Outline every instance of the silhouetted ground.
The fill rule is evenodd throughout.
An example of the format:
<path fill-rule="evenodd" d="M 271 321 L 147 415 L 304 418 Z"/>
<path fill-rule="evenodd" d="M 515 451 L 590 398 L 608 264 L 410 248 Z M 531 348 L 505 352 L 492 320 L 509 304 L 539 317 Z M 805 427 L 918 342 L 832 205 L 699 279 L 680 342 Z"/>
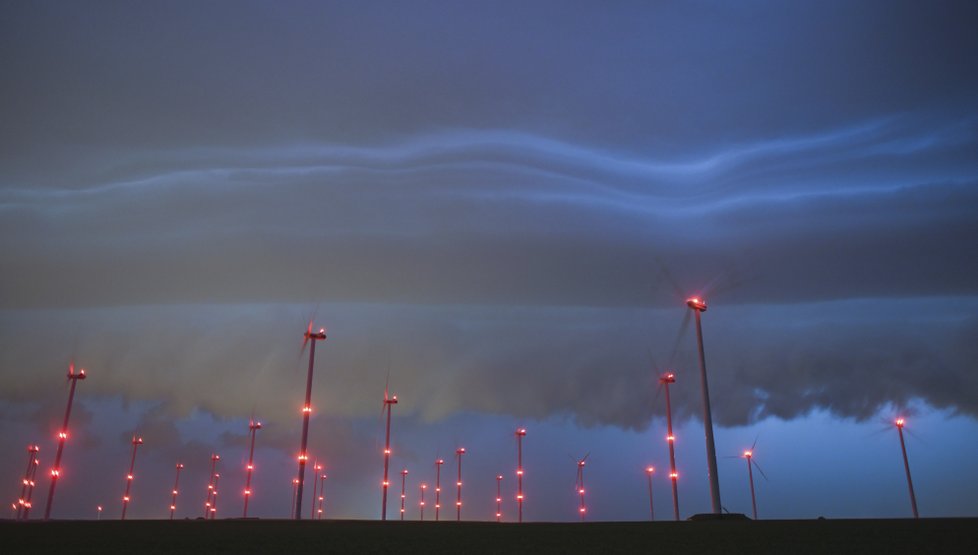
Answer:
<path fill-rule="evenodd" d="M 320 521 L 257 520 L 179 521 L 63 521 L 19 523 L 8 521 L 0 523 L 0 552 L 14 554 L 63 553 L 98 554 L 138 554 L 171 553 L 210 554 L 282 553 L 287 555 L 345 553 L 439 554 L 514 553 L 555 554 L 580 553 L 732 554 L 736 553 L 794 555 L 813 553 L 870 554 L 978 553 L 978 518 L 953 519 L 825 520 L 590 523 L 537 523 L 517 524 L 434 522 Z"/>

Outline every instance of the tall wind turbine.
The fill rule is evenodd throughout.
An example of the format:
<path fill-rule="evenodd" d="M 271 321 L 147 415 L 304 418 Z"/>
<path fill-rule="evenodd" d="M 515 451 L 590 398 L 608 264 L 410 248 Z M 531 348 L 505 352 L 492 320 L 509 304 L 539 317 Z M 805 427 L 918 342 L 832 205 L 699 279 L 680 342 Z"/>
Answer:
<path fill-rule="evenodd" d="M 517 476 L 517 493 L 518 515 L 518 522 L 522 523 L 523 517 L 523 504 L 524 500 L 523 485 L 523 478 L 524 472 L 522 464 L 522 441 L 526 434 L 526 428 L 520 428 L 516 430 L 517 444 L 517 468 L 516 472 Z"/>
<path fill-rule="evenodd" d="M 129 470 L 127 477 L 122 509 L 121 520 L 125 520 L 127 509 L 130 499 L 130 492 L 132 483 L 134 479 L 134 467 L 136 456 L 138 446 L 143 443 L 143 438 L 134 435 L 131 440 L 132 448 L 131 460 Z"/>
<path fill-rule="evenodd" d="M 408 473 L 408 469 L 403 469 L 401 472 L 402 480 L 401 497 L 400 520 L 404 521 L 405 512 L 406 490 L 406 477 Z"/>
<path fill-rule="evenodd" d="M 444 463 L 444 459 L 438 459 L 435 461 L 436 471 L 435 506 L 435 521 L 439 521 L 440 507 L 440 495 L 441 491 L 440 484 L 440 471 L 441 467 Z"/>
<path fill-rule="evenodd" d="M 178 494 L 179 489 L 179 480 L 180 474 L 184 466 L 182 463 L 176 463 L 175 472 L 176 475 L 174 485 L 172 490 L 172 494 L 170 508 L 170 520 L 173 520 L 174 515 L 176 508 L 176 502 Z"/>
<path fill-rule="evenodd" d="M 457 521 L 460 521 L 460 517 L 462 504 L 462 475 L 461 471 L 462 465 L 462 457 L 466 452 L 465 448 L 461 447 L 456 449 L 456 457 L 458 465 L 457 482 L 457 499 L 456 503 L 457 513 Z"/>
<path fill-rule="evenodd" d="M 674 517 L 677 522 L 680 518 L 679 515 L 678 492 L 677 484 L 678 476 L 675 459 L 675 437 L 673 432 L 671 406 L 670 393 L 670 384 L 675 383 L 675 375 L 671 372 L 667 372 L 660 376 L 659 380 L 665 392 L 667 428 L 667 434 L 666 438 L 668 443 L 670 463 L 670 478 L 672 490 Z"/>
<path fill-rule="evenodd" d="M 710 486 L 712 513 L 720 515 L 722 510 L 721 504 L 716 454 L 711 411 L 701 323 L 701 313 L 707 310 L 707 303 L 698 297 L 693 297 L 688 299 L 686 303 L 695 315 L 700 366 L 701 388 L 703 403 L 706 451 Z"/>
<path fill-rule="evenodd" d="M 301 443 L 298 459 L 298 469 L 294 513 L 294 519 L 301 520 L 301 513 L 305 468 L 308 457 L 307 452 L 309 423 L 312 410 L 311 399 L 316 342 L 326 340 L 326 332 L 323 327 L 317 332 L 313 332 L 313 323 L 311 320 L 305 332 L 301 352 L 305 350 L 306 345 L 310 344 L 310 354 L 306 385 L 305 402 L 302 408 L 303 419 Z"/>
<path fill-rule="evenodd" d="M 915 519 L 919 518 L 912 480 L 903 433 L 905 422 L 904 418 L 900 417 L 895 420 L 895 424 L 898 430 L 903 458 L 907 480 L 911 504 L 913 515 Z"/>
<path fill-rule="evenodd" d="M 247 519 L 248 511 L 249 501 L 252 494 L 251 483 L 254 466 L 253 462 L 256 434 L 257 430 L 261 429 L 262 423 L 251 418 L 249 425 L 249 429 L 251 437 L 250 442 L 249 458 L 246 468 L 246 483 L 244 491 L 244 500 L 243 517 Z"/>
<path fill-rule="evenodd" d="M 577 461 L 577 477 L 575 487 L 580 499 L 579 506 L 579 513 L 581 521 L 584 520 L 586 511 L 585 498 L 584 475 L 584 469 L 589 453 L 581 459 Z"/>
<path fill-rule="evenodd" d="M 387 508 L 387 502 L 389 483 L 388 474 L 389 476 L 389 465 L 391 453 L 390 442 L 391 413 L 393 405 L 398 403 L 396 395 L 390 396 L 388 388 L 385 384 L 385 390 L 382 408 L 386 413 L 386 427 L 384 457 L 384 470 L 382 484 L 382 520 L 386 520 Z"/>
<path fill-rule="evenodd" d="M 219 472 L 214 475 L 214 486 L 213 493 L 212 504 L 210 508 L 210 513 L 209 518 L 212 520 L 216 519 L 217 506 L 218 502 L 218 486 L 221 475 Z"/>
<path fill-rule="evenodd" d="M 58 434 L 59 441 L 55 459 L 54 465 L 51 471 L 51 484 L 49 489 L 45 511 L 44 519 L 49 521 L 55 491 L 58 480 L 61 474 L 61 458 L 63 453 L 64 445 L 68 436 L 68 426 L 72 405 L 77 383 L 77 381 L 86 379 L 86 374 L 84 369 L 80 369 L 76 374 L 74 370 L 74 361 L 70 362 L 66 380 L 70 382 L 70 386 L 69 393 L 65 415 L 62 427 Z"/>
<path fill-rule="evenodd" d="M 650 520 L 655 521 L 654 514 L 653 489 L 653 484 L 652 480 L 655 470 L 653 466 L 649 466 L 646 468 L 646 472 L 648 480 L 648 486 L 650 509 Z"/>
<path fill-rule="evenodd" d="M 25 508 L 27 491 L 37 459 L 37 454 L 40 448 L 36 445 L 29 445 L 27 449 L 29 457 L 22 484 L 22 490 L 18 499 L 17 508 L 16 519 L 20 521 L 22 513 Z"/>

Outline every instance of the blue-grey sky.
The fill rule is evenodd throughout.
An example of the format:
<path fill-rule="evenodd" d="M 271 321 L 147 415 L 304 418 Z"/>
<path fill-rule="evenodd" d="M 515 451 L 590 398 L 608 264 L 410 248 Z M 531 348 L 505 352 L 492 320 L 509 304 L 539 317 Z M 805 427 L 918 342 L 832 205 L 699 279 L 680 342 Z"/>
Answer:
<path fill-rule="evenodd" d="M 594 520 L 647 519 L 644 467 L 666 468 L 663 398 L 656 393 L 656 369 L 673 368 L 682 515 L 709 510 L 694 332 L 683 327 L 685 295 L 705 294 L 711 304 L 703 319 L 719 454 L 735 455 L 758 439 L 757 459 L 770 479 L 757 485 L 761 517 L 907 516 L 910 512 L 895 429 L 877 435 L 896 414 L 906 414 L 921 515 L 977 515 L 978 484 L 967 472 L 978 463 L 978 147 L 978 8 L 969 2 L 616 2 L 86 2 L 0 2 L 0 440 L 0 470 L 13 501 L 29 443 L 38 443 L 47 469 L 66 396 L 62 378 L 71 358 L 91 374 L 80 386 L 53 516 L 89 518 L 98 502 L 117 517 L 133 430 L 143 435 L 130 516 L 166 517 L 174 463 L 187 464 L 179 515 L 191 516 L 202 503 L 210 451 L 224 456 L 222 514 L 239 514 L 248 417 L 261 417 L 253 514 L 271 517 L 287 514 L 304 382 L 298 346 L 310 315 L 330 333 L 318 352 L 311 451 L 328 466 L 331 517 L 379 517 L 382 434 L 380 407 L 386 378 L 401 400 L 394 412 L 394 468 L 408 467 L 411 487 L 434 480 L 433 461 L 466 446 L 466 518 L 493 518 L 496 474 L 503 474 L 511 516 L 516 426 L 526 426 L 527 517 L 533 520 L 575 519 L 574 458 L 591 451 L 587 476 Z M 750 510 L 743 460 L 720 459 L 722 504 L 735 513 Z M 656 483 L 658 517 L 670 512 L 664 471 Z"/>

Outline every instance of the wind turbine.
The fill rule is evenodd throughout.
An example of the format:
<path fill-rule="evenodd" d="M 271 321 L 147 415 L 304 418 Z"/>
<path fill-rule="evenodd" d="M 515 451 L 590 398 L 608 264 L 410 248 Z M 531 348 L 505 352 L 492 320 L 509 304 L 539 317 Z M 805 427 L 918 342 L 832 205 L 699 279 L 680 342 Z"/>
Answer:
<path fill-rule="evenodd" d="M 501 522 L 501 500 L 502 502 L 501 493 L 501 482 L 504 476 L 500 475 L 496 476 L 497 485 L 496 508 L 496 522 Z"/>
<path fill-rule="evenodd" d="M 650 508 L 650 520 L 655 521 L 654 514 L 653 491 L 653 485 L 652 480 L 655 470 L 653 466 L 648 466 L 646 470 L 648 481 L 648 485 Z"/>
<path fill-rule="evenodd" d="M 143 442 L 143 438 L 134 435 L 131 440 L 132 446 L 132 452 L 129 470 L 127 477 L 122 509 L 121 520 L 125 520 L 127 509 L 130 499 L 130 492 L 132 483 L 134 479 L 134 467 L 137 449 Z"/>
<path fill-rule="evenodd" d="M 466 451 L 463 447 L 456 448 L 456 457 L 458 465 L 457 482 L 457 499 L 456 503 L 457 513 L 457 521 L 460 521 L 460 517 L 462 504 L 462 475 L 461 471 L 462 465 L 462 457 Z"/>
<path fill-rule="evenodd" d="M 176 475 L 174 485 L 172 491 L 171 503 L 170 508 L 170 520 L 173 520 L 175 509 L 176 511 L 176 502 L 178 494 L 179 479 L 181 471 L 185 466 L 181 463 L 176 463 L 175 472 Z"/>
<path fill-rule="evenodd" d="M 912 480 L 903 433 L 903 429 L 905 425 L 905 418 L 899 417 L 894 422 L 897 428 L 899 435 L 903 459 L 907 480 L 911 504 L 913 515 L 915 519 L 919 518 Z"/>
<path fill-rule="evenodd" d="M 32 509 L 32 499 L 36 484 L 36 474 L 40 463 L 39 459 L 35 458 L 33 467 L 30 473 L 26 498 L 23 515 L 23 520 L 28 520 L 30 510 Z"/>
<path fill-rule="evenodd" d="M 402 479 L 401 500 L 400 516 L 400 520 L 404 520 L 405 511 L 406 489 L 406 477 L 408 473 L 408 469 L 403 469 L 401 472 Z"/>
<path fill-rule="evenodd" d="M 36 464 L 39 447 L 36 445 L 29 445 L 27 449 L 29 457 L 23 480 L 22 481 L 22 490 L 18 499 L 17 508 L 16 519 L 20 521 L 22 513 L 25 508 L 27 490 L 30 484 L 32 476 L 32 472 Z"/>
<path fill-rule="evenodd" d="M 212 520 L 216 519 L 218 488 L 218 485 L 221 474 L 217 472 L 214 476 L 214 481 L 213 500 L 212 505 L 210 508 L 210 514 L 209 518 Z"/>
<path fill-rule="evenodd" d="M 298 483 L 298 478 L 294 478 L 292 481 L 292 499 L 290 503 L 290 516 L 292 516 L 291 510 L 295 506 L 295 502 L 296 494 Z"/>
<path fill-rule="evenodd" d="M 520 428 L 516 430 L 517 444 L 518 449 L 517 468 L 516 472 L 517 476 L 517 492 L 518 514 L 518 522 L 522 523 L 523 517 L 523 504 L 524 500 L 523 485 L 523 477 L 524 471 L 522 465 L 522 441 L 526 434 L 526 428 Z"/>
<path fill-rule="evenodd" d="M 68 425 L 74 396 L 78 380 L 82 380 L 86 379 L 86 374 L 84 369 L 80 369 L 76 374 L 74 370 L 74 361 L 70 362 L 66 380 L 70 382 L 70 386 L 65 415 L 62 427 L 58 434 L 59 443 L 55 458 L 54 466 L 51 471 L 51 482 L 46 503 L 44 519 L 49 521 L 55 491 L 58 480 L 61 474 L 61 458 L 63 453 L 64 445 L 68 436 Z"/>
<path fill-rule="evenodd" d="M 435 508 L 435 521 L 439 521 L 440 506 L 440 495 L 441 491 L 440 484 L 440 471 L 441 467 L 444 463 L 444 459 L 437 459 L 435 462 L 436 469 Z"/>
<path fill-rule="evenodd" d="M 419 505 L 420 509 L 420 521 L 424 521 L 425 496 L 425 491 L 428 486 L 424 483 L 420 483 L 420 501 Z"/>
<path fill-rule="evenodd" d="M 761 468 L 753 459 L 753 450 L 754 446 L 749 450 L 745 450 L 743 456 L 746 460 L 749 476 L 749 482 L 751 494 L 753 515 L 754 520 L 758 519 L 757 512 L 755 491 L 752 470 L 752 465 L 757 468 L 763 477 L 767 479 Z"/>
<path fill-rule="evenodd" d="M 323 472 L 320 477 L 320 490 L 318 498 L 319 503 L 318 516 L 318 520 L 322 520 L 324 514 L 325 486 L 325 482 L 327 478 L 327 474 Z"/>
<path fill-rule="evenodd" d="M 391 410 L 393 405 L 398 403 L 397 395 L 389 396 L 389 390 L 386 384 L 385 389 L 382 410 L 386 412 L 386 427 L 384 457 L 384 471 L 382 485 L 382 521 L 386 519 L 389 482 L 388 476 L 389 472 L 389 463 L 391 454 L 390 443 Z"/>
<path fill-rule="evenodd" d="M 216 472 L 216 463 L 220 460 L 220 456 L 216 454 L 212 454 L 211 459 L 212 464 L 211 469 L 208 486 L 207 496 L 203 515 L 206 520 L 209 517 L 212 509 L 212 499 L 216 494 L 216 486 L 215 482 Z M 214 501 L 216 504 L 216 499 Z"/>
<path fill-rule="evenodd" d="M 577 477 L 575 485 L 575 488 L 580 497 L 579 510 L 580 519 L 583 521 L 586 513 L 585 498 L 584 475 L 584 467 L 588 458 L 590 453 L 588 453 L 581 459 L 577 461 Z"/>
<path fill-rule="evenodd" d="M 667 427 L 667 434 L 666 438 L 668 443 L 670 463 L 670 477 L 672 492 L 674 515 L 675 521 L 679 520 L 678 490 L 677 486 L 678 476 L 675 459 L 675 450 L 674 446 L 675 440 L 672 423 L 672 417 L 669 385 L 675 383 L 675 374 L 671 372 L 667 372 L 660 376 L 659 381 L 665 392 Z"/>
<path fill-rule="evenodd" d="M 249 501 L 252 494 L 251 485 L 251 481 L 254 468 L 253 460 L 256 436 L 256 433 L 262 426 L 261 422 L 257 421 L 252 417 L 249 424 L 249 429 L 251 437 L 248 463 L 246 467 L 246 483 L 244 493 L 244 500 L 243 517 L 247 519 Z"/>
<path fill-rule="evenodd" d="M 300 354 L 305 350 L 306 345 L 310 343 L 310 353 L 306 385 L 305 402 L 302 408 L 303 419 L 301 443 L 298 459 L 298 469 L 294 513 L 294 519 L 301 520 L 301 513 L 305 468 L 308 457 L 306 451 L 307 451 L 309 423 L 312 410 L 311 399 L 316 342 L 326 340 L 326 332 L 323 327 L 317 332 L 313 332 L 313 323 L 310 319 L 307 329 L 304 333 L 304 337 Z"/>
<path fill-rule="evenodd" d="M 707 303 L 698 297 L 691 297 L 686 302 L 687 306 L 692 310 L 695 316 L 700 366 L 701 388 L 703 403 L 706 452 L 710 485 L 712 513 L 721 514 L 722 509 L 721 504 L 716 454 L 711 411 L 701 323 L 701 313 L 707 311 Z"/>
<path fill-rule="evenodd" d="M 315 519 L 316 511 L 316 507 L 318 499 L 317 493 L 318 489 L 318 480 L 321 474 L 322 467 L 317 460 L 314 460 L 313 471 L 314 475 L 313 490 L 313 499 L 311 504 L 311 508 L 310 519 Z"/>

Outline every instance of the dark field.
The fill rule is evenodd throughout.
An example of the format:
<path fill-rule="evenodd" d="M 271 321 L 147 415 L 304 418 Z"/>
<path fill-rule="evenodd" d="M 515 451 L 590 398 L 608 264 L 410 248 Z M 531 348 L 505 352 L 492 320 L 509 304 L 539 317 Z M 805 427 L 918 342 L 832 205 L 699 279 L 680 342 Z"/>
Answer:
<path fill-rule="evenodd" d="M 309 553 L 395 553 L 404 554 L 463 553 L 659 553 L 666 555 L 710 553 L 735 553 L 799 555 L 809 553 L 864 553 L 869 554 L 978 553 L 978 518 L 961 519 L 875 520 L 729 521 L 630 523 L 531 523 L 523 524 L 348 521 L 298 522 L 284 520 L 166 521 L 66 521 L 17 523 L 8 521 L 0 523 L 0 547 L 3 553 L 32 554 L 55 552 L 113 554 L 191 553 L 200 554 L 282 553 L 290 555 Z"/>

